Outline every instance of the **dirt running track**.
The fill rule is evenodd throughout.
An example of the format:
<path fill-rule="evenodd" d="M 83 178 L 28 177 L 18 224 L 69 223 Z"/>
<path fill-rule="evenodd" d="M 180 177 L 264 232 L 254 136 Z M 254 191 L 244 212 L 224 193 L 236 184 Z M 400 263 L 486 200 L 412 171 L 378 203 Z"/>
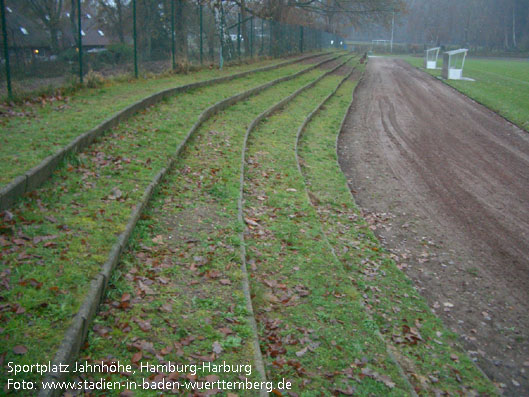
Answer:
<path fill-rule="evenodd" d="M 339 142 L 340 163 L 356 198 L 368 218 L 375 222 L 376 232 L 428 301 L 432 309 L 443 318 L 445 324 L 459 334 L 469 354 L 506 395 L 529 395 L 529 133 L 522 131 L 492 112 L 434 78 L 412 67 L 403 61 L 385 58 L 370 58 L 363 81 L 356 91 L 355 104 L 349 114 Z"/>

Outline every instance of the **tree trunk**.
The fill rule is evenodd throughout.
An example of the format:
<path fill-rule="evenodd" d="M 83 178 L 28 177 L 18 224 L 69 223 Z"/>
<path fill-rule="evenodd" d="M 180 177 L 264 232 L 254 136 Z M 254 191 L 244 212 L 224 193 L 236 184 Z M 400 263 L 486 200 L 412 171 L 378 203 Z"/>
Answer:
<path fill-rule="evenodd" d="M 49 27 L 50 40 L 51 50 L 53 54 L 57 54 L 59 51 L 58 30 L 58 29 L 55 24 L 50 24 Z"/>
<path fill-rule="evenodd" d="M 117 28 L 116 28 L 120 43 L 124 44 L 125 42 L 124 28 L 123 23 L 124 25 L 123 16 L 123 9 L 122 0 L 116 0 L 118 24 Z"/>
<path fill-rule="evenodd" d="M 248 31 L 248 27 L 247 22 L 243 22 L 241 28 L 242 33 L 242 37 L 244 45 L 245 55 L 248 56 L 250 52 Z M 244 21 L 247 17 L 246 7 L 246 3 L 245 0 L 241 0 L 241 21 Z"/>
<path fill-rule="evenodd" d="M 185 22 L 184 12 L 185 6 L 185 0 L 176 0 L 175 19 L 175 34 L 177 43 L 176 44 L 176 54 L 179 59 L 187 59 L 188 52 L 187 33 L 187 28 Z"/>
<path fill-rule="evenodd" d="M 72 39 L 73 39 L 73 43 L 77 43 L 77 47 L 78 45 L 78 36 L 76 18 L 76 2 L 75 0 L 71 0 L 70 20 Z"/>

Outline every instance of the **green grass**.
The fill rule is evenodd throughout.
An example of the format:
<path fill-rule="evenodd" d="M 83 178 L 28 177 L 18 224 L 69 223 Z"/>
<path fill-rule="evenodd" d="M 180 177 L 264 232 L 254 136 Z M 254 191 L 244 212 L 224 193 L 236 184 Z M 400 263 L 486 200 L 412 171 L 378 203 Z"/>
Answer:
<path fill-rule="evenodd" d="M 147 96 L 165 89 L 203 80 L 224 76 L 278 63 L 285 60 L 268 60 L 253 64 L 229 67 L 222 70 L 215 69 L 204 69 L 195 73 L 173 75 L 161 78 L 133 80 L 112 84 L 96 89 L 82 89 L 70 97 L 56 101 L 47 101 L 42 104 L 25 104 L 16 106 L 0 118 L 0 157 L 2 161 L 0 165 L 0 186 L 7 184 L 14 178 L 40 163 L 44 158 L 55 153 L 79 135 L 95 127 L 106 119 L 122 109 Z"/>
<path fill-rule="evenodd" d="M 280 112 L 263 121 L 250 135 L 245 186 L 245 216 L 249 226 L 247 244 L 254 307 L 259 328 L 261 345 L 270 379 L 276 381 L 285 378 L 293 382 L 293 391 L 303 396 L 332 395 L 342 390 L 359 395 L 407 395 L 410 391 L 407 383 L 390 357 L 377 333 L 377 324 L 368 316 L 361 303 L 361 294 L 347 270 L 335 259 L 322 231 L 318 216 L 308 201 L 304 191 L 303 179 L 297 169 L 294 149 L 297 128 L 322 99 L 334 89 L 342 77 L 330 76 L 295 99 Z"/>
<path fill-rule="evenodd" d="M 384 251 L 353 201 L 344 176 L 339 169 L 336 156 L 335 143 L 341 120 L 348 106 L 355 83 L 347 81 L 309 124 L 300 141 L 300 162 L 312 203 L 317 212 L 323 231 L 348 277 L 341 278 L 357 290 L 357 297 L 362 300 L 380 331 L 417 392 L 421 395 L 431 395 L 441 392 L 466 395 L 476 391 L 483 394 L 495 394 L 494 387 L 477 369 L 457 345 L 457 335 L 447 330 L 439 319 L 430 310 L 425 301 L 417 292 L 408 278 L 397 268 L 398 258 Z"/>
<path fill-rule="evenodd" d="M 96 322 L 97 327 L 112 330 L 109 334 L 102 336 L 95 332 L 90 334 L 86 350 L 82 353 L 83 359 L 98 360 L 106 357 L 129 363 L 137 350 L 129 347 L 135 337 L 152 343 L 157 351 L 190 336 L 197 338 L 189 346 L 181 346 L 182 355 L 177 356 L 175 350 L 164 356 L 165 360 L 182 362 L 203 360 L 192 357 L 210 355 L 213 343 L 219 342 L 224 350 L 216 359 L 214 363 L 252 364 L 253 371 L 251 379 L 258 380 L 253 364 L 252 333 L 248 324 L 244 298 L 242 294 L 239 233 L 241 225 L 237 221 L 237 204 L 242 140 L 248 124 L 261 112 L 302 85 L 307 84 L 323 72 L 317 70 L 269 89 L 220 113 L 202 127 L 179 159 L 174 172 L 169 175 L 140 223 L 124 258 L 120 263 L 110 286 L 108 297 Z M 145 278 L 155 281 L 149 285 L 154 293 L 143 298 L 138 292 L 138 281 Z M 130 293 L 132 305 L 125 311 L 112 303 L 120 300 L 124 293 Z M 151 323 L 152 329 L 147 333 L 141 331 L 133 321 L 136 316 Z M 173 305 L 171 312 L 157 310 L 168 301 Z M 221 374 L 221 380 L 238 380 L 235 374 Z M 123 333 L 121 324 L 131 324 L 132 330 Z M 138 373 L 129 378 L 140 381 L 146 375 Z M 166 285 L 158 281 L 160 277 L 170 281 Z M 126 378 L 115 375 L 113 379 L 122 381 Z M 156 362 L 161 359 L 152 357 L 149 361 Z M 226 326 L 232 333 L 226 335 Z M 256 395 L 250 391 L 244 395 Z M 202 380 L 206 374 L 199 374 Z"/>
<path fill-rule="evenodd" d="M 444 81 L 464 94 L 493 110 L 525 130 L 529 131 L 529 61 L 473 59 L 466 59 L 463 75 L 474 79 L 477 81 L 450 80 Z M 415 67 L 422 67 L 424 59 L 412 57 L 403 58 Z M 435 76 L 440 76 L 440 70 L 424 70 Z M 437 64 L 442 65 L 442 59 Z"/>
<path fill-rule="evenodd" d="M 310 65 L 293 65 L 282 69 L 258 74 L 226 84 L 203 88 L 168 100 L 139 114 L 123 124 L 57 171 L 43 187 L 12 209 L 13 219 L 0 221 L 3 236 L 1 256 L 3 277 L 9 287 L 2 292 L 3 303 L 10 309 L 1 312 L 4 342 L 0 351 L 7 354 L 6 359 L 26 363 L 41 361 L 51 358 L 71 319 L 83 300 L 88 283 L 106 259 L 110 249 L 125 226 L 133 208 L 154 176 L 167 162 L 167 157 L 173 154 L 181 140 L 196 120 L 199 113 L 209 105 L 236 93 L 292 73 Z M 314 71 L 296 78 L 291 84 L 296 85 L 308 81 L 320 72 Z M 29 350 L 23 357 L 13 355 L 12 347 L 25 344 Z M 223 194 L 222 186 L 217 186 L 217 194 Z M 39 241 L 42 236 L 55 239 Z"/>

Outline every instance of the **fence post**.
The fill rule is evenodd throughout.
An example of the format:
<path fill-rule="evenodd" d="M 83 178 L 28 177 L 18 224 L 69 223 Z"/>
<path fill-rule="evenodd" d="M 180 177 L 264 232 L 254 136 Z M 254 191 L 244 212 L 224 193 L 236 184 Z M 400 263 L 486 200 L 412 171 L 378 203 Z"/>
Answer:
<path fill-rule="evenodd" d="M 78 22 L 78 51 L 79 57 L 78 55 L 79 63 L 79 70 L 80 82 L 82 85 L 83 81 L 83 61 L 82 52 L 83 54 L 82 47 L 82 25 L 81 4 L 81 0 L 77 0 Z"/>
<path fill-rule="evenodd" d="M 7 34 L 6 20 L 5 13 L 5 7 L 4 0 L 0 0 L 2 29 L 3 41 L 4 52 L 5 60 L 6 82 L 8 95 L 8 99 L 12 99 L 12 95 L 11 76 L 10 72 L 9 53 Z"/>
<path fill-rule="evenodd" d="M 254 18 L 253 15 L 250 19 L 250 57 L 253 58 L 253 53 L 254 35 Z"/>
<path fill-rule="evenodd" d="M 237 36 L 237 48 L 239 61 L 240 61 L 241 55 L 241 15 L 242 14 L 238 13 Z"/>
<path fill-rule="evenodd" d="M 137 28 L 136 23 L 137 25 L 136 10 L 136 0 L 132 0 L 133 10 L 133 36 L 134 58 L 134 72 L 135 78 L 138 78 L 138 68 L 137 49 Z"/>
<path fill-rule="evenodd" d="M 201 2 L 199 5 L 199 12 L 200 32 L 200 63 L 203 64 L 203 7 Z"/>
<path fill-rule="evenodd" d="M 219 69 L 223 69 L 223 55 L 224 35 L 224 10 L 221 1 L 220 6 L 221 13 L 220 28 L 220 50 L 219 65 Z"/>
<path fill-rule="evenodd" d="M 303 53 L 303 47 L 304 33 L 303 26 L 300 26 L 300 42 L 299 46 L 300 50 L 300 53 Z"/>
<path fill-rule="evenodd" d="M 172 64 L 172 69 L 175 70 L 176 68 L 176 64 L 175 43 L 175 0 L 170 0 L 171 2 L 171 44 Z"/>

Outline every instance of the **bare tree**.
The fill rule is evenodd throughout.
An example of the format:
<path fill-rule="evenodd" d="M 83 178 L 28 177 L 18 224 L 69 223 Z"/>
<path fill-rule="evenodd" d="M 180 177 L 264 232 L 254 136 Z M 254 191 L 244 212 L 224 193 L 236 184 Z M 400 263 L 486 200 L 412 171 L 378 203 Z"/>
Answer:
<path fill-rule="evenodd" d="M 61 30 L 61 20 L 63 9 L 63 0 L 24 0 L 20 2 L 27 7 L 28 11 L 42 23 L 47 29 L 50 39 L 50 44 L 52 52 L 55 53 L 59 52 L 59 33 Z"/>

